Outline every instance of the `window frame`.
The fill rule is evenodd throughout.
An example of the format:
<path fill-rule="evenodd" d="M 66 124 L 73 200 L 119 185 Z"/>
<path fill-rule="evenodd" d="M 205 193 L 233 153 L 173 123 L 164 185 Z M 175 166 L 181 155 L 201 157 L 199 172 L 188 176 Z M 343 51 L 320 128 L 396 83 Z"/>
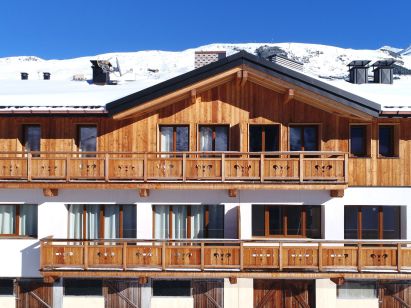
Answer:
<path fill-rule="evenodd" d="M 357 238 L 355 239 L 361 240 L 363 236 L 362 232 L 363 230 L 362 226 L 363 224 L 363 216 L 362 209 L 365 207 L 377 207 L 378 209 L 378 238 L 375 240 L 383 240 L 384 238 L 384 215 L 383 211 L 384 207 L 397 207 L 399 210 L 399 226 L 398 224 L 399 231 L 398 229 L 400 239 L 402 239 L 402 234 L 401 221 L 400 216 L 401 218 L 401 206 L 379 205 L 345 205 L 344 208 L 344 215 L 345 213 L 345 208 L 349 208 L 348 207 L 357 209 Z M 346 229 L 344 223 L 344 239 L 346 239 L 345 233 Z"/>
<path fill-rule="evenodd" d="M 371 158 L 371 125 L 367 123 L 350 123 L 349 126 L 349 157 L 352 158 Z M 365 152 L 363 155 L 359 155 L 352 153 L 351 138 L 352 135 L 351 132 L 352 127 L 360 127 L 358 126 L 365 127 L 365 131 L 364 146 Z"/>
<path fill-rule="evenodd" d="M 399 135 L 399 124 L 397 123 L 379 123 L 377 129 L 378 138 L 377 143 L 377 156 L 378 158 L 389 159 L 394 159 L 399 158 L 399 144 L 400 140 Z M 391 143 L 392 151 L 392 155 L 388 156 L 382 155 L 380 153 L 380 128 L 385 126 L 386 127 L 392 127 L 392 139 Z"/>
<path fill-rule="evenodd" d="M 262 124 L 254 123 L 249 123 L 248 126 L 248 141 L 247 139 L 248 145 L 248 152 L 252 152 L 250 148 L 250 144 L 251 144 L 250 140 L 251 136 L 251 129 L 249 129 L 253 126 L 255 127 L 259 126 L 263 128 L 263 129 L 269 126 L 276 126 L 278 129 L 278 137 L 277 135 L 278 142 L 277 146 L 278 150 L 276 151 L 281 151 L 281 129 L 282 125 L 279 123 Z M 261 136 L 262 151 L 260 152 L 266 152 L 265 145 L 265 130 L 263 130 Z"/>
<path fill-rule="evenodd" d="M 99 146 L 98 138 L 99 128 L 97 124 L 98 123 L 77 123 L 76 126 L 76 136 L 75 140 L 76 150 L 79 154 L 79 157 L 96 157 L 96 154 L 83 154 L 81 153 L 85 151 L 81 151 L 80 144 L 80 140 L 81 134 L 80 132 L 82 127 L 92 127 L 96 128 L 96 151 L 94 152 L 98 152 Z"/>
<path fill-rule="evenodd" d="M 188 131 L 188 136 L 187 134 L 188 140 L 188 147 L 187 151 L 190 151 L 190 125 L 188 124 L 183 124 L 185 123 L 181 124 L 159 124 L 158 127 L 157 132 L 158 130 L 158 151 L 163 153 L 161 147 L 161 128 L 164 127 L 172 127 L 173 129 L 173 148 L 172 152 L 186 152 L 184 151 L 177 151 L 176 147 L 177 145 L 177 127 L 187 127 Z M 166 153 L 168 152 L 163 152 Z"/>
<path fill-rule="evenodd" d="M 290 123 L 288 126 L 288 151 L 291 151 L 291 128 L 294 127 L 304 127 L 302 128 L 309 127 L 316 127 L 317 131 L 317 141 L 316 139 L 317 150 L 315 151 L 321 151 L 322 149 L 322 123 Z M 305 152 L 304 145 L 304 130 L 302 130 L 302 136 L 300 136 L 302 141 L 302 149 L 297 151 L 292 151 L 295 152 Z"/>
<path fill-rule="evenodd" d="M 185 239 L 191 239 L 191 220 L 193 216 L 191 214 L 191 207 L 195 204 L 152 204 L 152 238 L 155 238 L 156 231 L 155 226 L 156 226 L 155 219 L 155 207 L 164 205 L 169 206 L 168 229 L 169 227 L 168 234 L 169 234 L 168 239 L 173 239 L 173 231 L 172 233 L 173 228 L 172 213 L 173 213 L 172 206 L 187 206 L 186 228 L 187 232 Z M 224 217 L 225 219 L 225 205 L 223 204 L 201 204 L 201 206 L 205 207 L 204 216 L 204 239 L 207 239 L 209 234 L 209 227 L 208 229 L 209 221 L 209 205 L 215 205 L 224 207 Z M 225 220 L 223 218 L 223 232 L 225 229 Z"/>
<path fill-rule="evenodd" d="M 14 215 L 15 223 L 15 233 L 9 234 L 0 234 L 0 238 L 12 238 L 33 239 L 37 239 L 38 237 L 38 204 L 25 204 L 27 203 L 21 204 L 5 204 L 1 203 L 0 206 L 14 206 L 15 208 L 15 217 Z M 22 235 L 19 234 L 20 226 L 20 218 L 21 220 L 20 212 L 21 212 L 19 207 L 23 205 L 33 206 L 37 207 L 37 225 L 36 236 Z"/>
<path fill-rule="evenodd" d="M 252 204 L 252 206 L 257 206 L 264 207 L 264 236 L 253 235 L 253 230 L 252 233 L 252 237 L 255 238 L 307 238 L 307 209 L 311 207 L 317 207 L 321 209 L 321 205 L 292 205 L 262 204 Z M 281 219 L 283 224 L 282 229 L 282 234 L 269 234 L 269 207 L 282 207 L 283 211 Z M 301 235 L 288 235 L 288 209 L 291 207 L 297 207 L 301 209 L 300 219 L 301 221 Z M 320 211 L 320 228 L 319 232 L 320 234 L 320 238 L 322 238 L 322 228 L 323 230 L 322 221 L 322 211 Z M 253 229 L 253 217 L 251 217 L 251 229 Z"/>
<path fill-rule="evenodd" d="M 70 216 L 69 207 L 72 205 L 83 205 L 82 218 L 82 239 L 87 239 L 87 206 L 96 205 L 100 205 L 99 218 L 99 239 L 104 239 L 105 228 L 104 224 L 105 212 L 105 206 L 112 205 L 119 206 L 119 239 L 123 239 L 124 231 L 124 216 L 123 214 L 124 206 L 132 206 L 136 207 L 136 204 L 76 204 L 66 204 L 68 213 L 68 221 L 67 230 L 68 238 L 70 238 Z M 137 216 L 136 218 L 136 230 L 137 228 Z M 137 214 L 137 207 L 136 212 Z"/>
<path fill-rule="evenodd" d="M 203 124 L 198 124 L 197 127 L 197 151 L 200 152 L 201 150 L 201 136 L 200 131 L 201 127 L 208 127 L 212 128 L 212 148 L 211 152 L 216 152 L 215 147 L 216 133 L 215 129 L 217 128 L 215 127 L 226 127 L 227 129 L 227 151 L 230 151 L 231 145 L 230 147 L 231 137 L 231 126 L 232 125 L 223 123 L 219 124 L 212 124 L 207 123 Z M 205 151 L 208 152 L 210 151 Z"/>

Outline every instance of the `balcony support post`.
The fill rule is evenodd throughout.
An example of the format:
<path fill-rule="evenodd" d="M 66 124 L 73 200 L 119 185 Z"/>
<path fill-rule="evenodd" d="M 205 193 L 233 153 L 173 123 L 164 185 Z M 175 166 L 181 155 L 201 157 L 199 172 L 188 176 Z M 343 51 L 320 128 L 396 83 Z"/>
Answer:
<path fill-rule="evenodd" d="M 162 271 L 165 271 L 166 267 L 166 243 L 167 242 L 163 241 L 162 246 L 161 253 L 162 251 L 161 257 L 161 261 Z"/>
<path fill-rule="evenodd" d="M 124 242 L 123 245 L 122 254 L 123 252 L 122 259 L 122 266 L 124 272 L 127 268 L 127 242 Z"/>
<path fill-rule="evenodd" d="M 183 153 L 182 170 L 182 178 L 183 182 L 186 182 L 186 162 L 187 154 L 185 153 Z"/>
<path fill-rule="evenodd" d="M 105 152 L 104 159 L 104 177 L 106 182 L 110 181 L 109 180 L 109 155 L 106 153 Z"/>
<path fill-rule="evenodd" d="M 84 269 L 87 270 L 88 270 L 88 242 L 86 241 L 83 242 L 84 246 L 84 252 L 83 257 L 84 255 L 84 260 L 83 265 L 84 263 Z"/>
<path fill-rule="evenodd" d="M 322 243 L 319 243 L 318 246 L 318 264 L 319 272 L 322 272 L 323 271 L 323 267 L 322 252 Z"/>
<path fill-rule="evenodd" d="M 30 183 L 32 180 L 32 155 L 30 151 L 27 155 L 27 178 Z"/>
<path fill-rule="evenodd" d="M 279 246 L 279 248 L 278 253 L 279 251 L 278 259 L 279 267 L 279 271 L 282 271 L 283 269 L 283 245 L 280 241 Z"/>
<path fill-rule="evenodd" d="M 144 153 L 143 168 L 143 178 L 144 182 L 147 182 L 148 166 L 148 154 L 146 153 Z"/>
<path fill-rule="evenodd" d="M 263 182 L 264 182 L 264 161 L 265 155 L 262 153 L 261 152 L 260 159 L 260 181 Z"/>
<path fill-rule="evenodd" d="M 221 160 L 221 181 L 224 182 L 225 182 L 225 153 L 222 153 Z"/>
<path fill-rule="evenodd" d="M 349 156 L 348 153 L 345 153 L 344 156 L 344 179 L 345 183 L 348 183 L 349 179 L 349 170 L 348 166 L 349 158 L 348 160 Z"/>
<path fill-rule="evenodd" d="M 200 267 L 201 271 L 204 271 L 205 258 L 203 257 L 205 257 L 204 254 L 204 245 L 203 241 L 200 245 L 201 249 L 200 247 L 200 258 L 201 262 L 200 260 L 201 264 Z"/>
<path fill-rule="evenodd" d="M 150 193 L 150 190 L 145 188 L 141 188 L 139 191 L 139 195 L 142 199 L 143 198 L 149 197 Z"/>
<path fill-rule="evenodd" d="M 228 192 L 229 197 L 232 198 L 236 198 L 237 196 L 238 190 L 236 189 L 229 189 Z"/>
<path fill-rule="evenodd" d="M 301 184 L 304 180 L 304 158 L 303 154 L 299 154 L 299 180 Z"/>
<path fill-rule="evenodd" d="M 58 196 L 58 189 L 54 188 L 44 188 L 43 191 L 43 195 L 46 197 L 54 197 Z"/>
<path fill-rule="evenodd" d="M 357 264 L 358 272 L 362 272 L 362 246 L 361 244 L 357 244 L 357 250 L 358 248 L 357 255 Z"/>
<path fill-rule="evenodd" d="M 330 196 L 334 198 L 340 198 L 344 197 L 344 190 L 342 189 L 338 190 L 330 190 Z"/>

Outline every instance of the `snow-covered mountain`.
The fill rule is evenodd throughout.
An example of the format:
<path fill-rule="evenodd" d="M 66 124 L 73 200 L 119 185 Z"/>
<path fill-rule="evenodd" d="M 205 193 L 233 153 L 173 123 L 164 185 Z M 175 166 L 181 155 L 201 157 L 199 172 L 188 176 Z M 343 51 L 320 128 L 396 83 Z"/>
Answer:
<path fill-rule="evenodd" d="M 33 56 L 25 56 L 0 58 L 0 79 L 20 79 L 20 72 L 29 72 L 29 79 L 42 79 L 42 72 L 50 72 L 53 80 L 72 80 L 74 75 L 82 75 L 87 79 L 91 79 L 91 59 L 111 60 L 114 65 L 118 57 L 123 75 L 119 80 L 164 80 L 194 69 L 194 52 L 198 50 L 226 50 L 228 56 L 242 50 L 265 57 L 271 53 L 279 53 L 298 61 L 304 63 L 304 71 L 317 76 L 333 77 L 340 78 L 347 75 L 347 64 L 353 60 L 368 60 L 372 61 L 389 58 L 395 58 L 398 64 L 411 70 L 411 46 L 405 49 L 395 48 L 388 46 L 375 50 L 363 50 L 347 49 L 331 46 L 297 43 L 259 43 L 233 44 L 222 43 L 202 46 L 178 52 L 160 51 L 144 51 L 121 53 L 111 53 L 64 60 L 46 60 Z"/>

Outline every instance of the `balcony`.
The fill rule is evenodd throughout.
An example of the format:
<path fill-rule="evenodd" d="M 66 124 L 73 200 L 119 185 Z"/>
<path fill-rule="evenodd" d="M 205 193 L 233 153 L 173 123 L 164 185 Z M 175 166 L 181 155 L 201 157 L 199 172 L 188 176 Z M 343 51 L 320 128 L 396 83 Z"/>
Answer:
<path fill-rule="evenodd" d="M 238 152 L 165 152 L 142 153 L 120 152 L 43 152 L 23 153 L 19 152 L 0 152 L 0 180 L 4 188 L 6 182 L 29 183 L 31 187 L 41 187 L 41 183 L 53 183 L 55 188 L 62 184 L 78 184 L 94 186 L 99 184 L 122 185 L 126 183 L 151 185 L 158 188 L 160 184 L 171 188 L 182 183 L 194 185 L 203 184 L 226 184 L 227 188 L 233 183 L 240 188 L 252 184 L 256 187 L 271 188 L 277 184 L 281 186 L 289 184 L 294 188 L 296 184 L 316 187 L 329 185 L 329 189 L 344 189 L 348 181 L 348 154 L 339 152 L 270 152 L 260 153 Z"/>
<path fill-rule="evenodd" d="M 43 275 L 65 276 L 75 273 L 81 276 L 103 276 L 108 273 L 123 273 L 118 275 L 129 277 L 149 273 L 166 274 L 171 272 L 177 276 L 179 271 L 184 273 L 193 272 L 212 276 L 219 272 L 223 272 L 227 275 L 238 274 L 258 275 L 264 273 L 272 275 L 282 273 L 323 273 L 361 273 L 365 272 L 396 273 L 411 271 L 411 242 L 367 241 L 261 240 L 175 240 L 171 241 L 151 240 L 77 240 L 45 238 L 40 241 L 41 269 Z"/>

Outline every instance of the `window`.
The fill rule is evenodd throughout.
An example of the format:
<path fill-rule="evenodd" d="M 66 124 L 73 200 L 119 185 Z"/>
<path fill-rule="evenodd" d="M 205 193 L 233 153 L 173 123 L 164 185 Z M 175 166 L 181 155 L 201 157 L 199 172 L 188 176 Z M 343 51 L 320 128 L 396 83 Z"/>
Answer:
<path fill-rule="evenodd" d="M 351 125 L 350 128 L 350 152 L 352 156 L 359 157 L 365 157 L 369 155 L 367 130 L 367 126 L 365 125 Z"/>
<path fill-rule="evenodd" d="M 337 286 L 337 298 L 342 299 L 368 299 L 377 298 L 377 292 L 376 283 L 368 281 L 354 282 L 347 281 L 342 285 Z"/>
<path fill-rule="evenodd" d="M 397 140 L 395 140 L 395 126 L 393 125 L 380 125 L 379 128 L 379 140 L 378 144 L 379 148 L 379 156 L 382 157 L 392 157 L 397 156 L 395 142 L 396 144 Z"/>
<path fill-rule="evenodd" d="M 191 296 L 191 281 L 185 280 L 153 280 L 153 284 L 152 286 L 153 292 L 153 296 Z"/>
<path fill-rule="evenodd" d="M 78 148 L 80 152 L 96 152 L 97 150 L 97 128 L 96 126 L 88 125 L 81 125 L 79 126 L 78 127 L 78 137 L 77 142 Z M 81 155 L 84 157 L 95 157 L 95 154 L 90 153 L 90 154 Z"/>
<path fill-rule="evenodd" d="M 213 125 L 209 126 L 201 125 L 199 127 L 199 145 L 200 143 L 199 151 L 228 151 L 229 146 L 228 139 L 229 125 Z"/>
<path fill-rule="evenodd" d="M 253 152 L 279 151 L 279 125 L 249 125 L 249 152 Z"/>
<path fill-rule="evenodd" d="M 13 280 L 11 279 L 0 279 L 0 296 L 14 295 L 14 287 Z"/>
<path fill-rule="evenodd" d="M 345 239 L 401 239 L 400 228 L 400 216 L 401 208 L 398 206 L 346 206 L 344 215 L 345 233 Z"/>
<path fill-rule="evenodd" d="M 24 125 L 23 128 L 23 142 L 24 148 L 26 152 L 39 152 L 40 150 L 41 134 L 41 129 L 39 125 Z M 39 154 L 33 154 L 33 157 L 39 157 Z"/>
<path fill-rule="evenodd" d="M 172 152 L 189 151 L 189 126 L 160 126 L 160 152 Z"/>
<path fill-rule="evenodd" d="M 321 206 L 288 206 L 266 205 L 252 205 L 252 235 L 255 236 L 270 237 L 274 236 L 321 238 Z"/>
<path fill-rule="evenodd" d="M 68 206 L 69 214 L 69 238 L 76 239 L 96 239 L 103 238 L 107 239 L 126 238 L 136 238 L 136 205 L 107 205 L 91 204 L 87 205 L 79 204 L 72 204 Z"/>
<path fill-rule="evenodd" d="M 295 125 L 290 127 L 290 151 L 319 151 L 318 127 L 317 125 Z"/>
<path fill-rule="evenodd" d="M 64 291 L 64 295 L 69 296 L 103 296 L 102 287 L 102 280 L 86 279 L 63 279 Z"/>
<path fill-rule="evenodd" d="M 224 205 L 215 205 L 153 205 L 154 219 L 154 235 L 156 239 L 168 239 L 203 238 L 224 238 Z"/>
<path fill-rule="evenodd" d="M 37 237 L 37 205 L 22 204 L 18 204 L 8 205 L 0 204 L 0 236 L 20 236 Z"/>

